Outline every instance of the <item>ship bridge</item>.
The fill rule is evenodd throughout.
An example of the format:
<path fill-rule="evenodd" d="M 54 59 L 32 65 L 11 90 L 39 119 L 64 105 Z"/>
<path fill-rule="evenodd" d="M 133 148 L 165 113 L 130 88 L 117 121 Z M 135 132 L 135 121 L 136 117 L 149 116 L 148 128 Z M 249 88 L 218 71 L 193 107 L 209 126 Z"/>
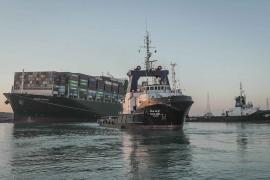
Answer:
<path fill-rule="evenodd" d="M 168 77 L 169 71 L 167 70 L 161 70 L 161 66 L 160 66 L 156 69 L 144 70 L 140 70 L 140 69 L 139 65 L 135 70 L 132 70 L 127 73 L 127 74 L 129 77 L 129 82 L 127 90 L 127 92 L 137 92 L 138 86 L 138 82 L 141 77 L 152 77 L 159 78 L 160 80 L 160 84 L 163 85 L 168 85 L 169 87 L 169 81 Z"/>

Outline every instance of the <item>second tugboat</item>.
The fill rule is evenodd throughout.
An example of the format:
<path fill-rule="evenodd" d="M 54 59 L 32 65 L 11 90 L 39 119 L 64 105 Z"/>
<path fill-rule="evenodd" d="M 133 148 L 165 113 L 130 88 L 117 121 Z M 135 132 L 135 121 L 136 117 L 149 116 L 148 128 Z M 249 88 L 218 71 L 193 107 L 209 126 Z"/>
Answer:
<path fill-rule="evenodd" d="M 169 71 L 167 70 L 163 70 L 161 66 L 154 68 L 152 63 L 157 60 L 150 60 L 152 53 L 150 50 L 150 39 L 149 34 L 146 30 L 145 43 L 144 48 L 146 49 L 145 62 L 145 68 L 143 71 L 139 65 L 134 70 L 130 70 L 127 74 L 129 78 L 128 87 L 123 104 L 123 111 L 120 115 L 113 117 L 106 117 L 98 121 L 101 126 L 114 127 L 124 129 L 126 128 L 131 129 L 178 129 L 182 128 L 186 117 L 193 102 L 191 97 L 183 95 L 179 89 L 176 89 L 174 68 L 172 73 L 173 81 L 173 89 L 171 89 L 168 77 Z M 173 68 L 175 64 L 171 64 Z"/>
<path fill-rule="evenodd" d="M 253 102 L 246 102 L 246 95 L 244 95 L 244 91 L 242 87 L 242 83 L 240 83 L 240 95 L 235 98 L 235 107 L 232 108 L 226 111 L 220 116 L 213 116 L 210 110 L 209 97 L 207 102 L 208 106 L 208 114 L 207 112 L 204 116 L 198 117 L 190 117 L 186 120 L 189 122 L 240 122 L 261 123 L 270 123 L 270 111 L 267 107 L 267 110 L 262 110 L 261 111 L 259 107 L 254 107 L 252 103 Z"/>

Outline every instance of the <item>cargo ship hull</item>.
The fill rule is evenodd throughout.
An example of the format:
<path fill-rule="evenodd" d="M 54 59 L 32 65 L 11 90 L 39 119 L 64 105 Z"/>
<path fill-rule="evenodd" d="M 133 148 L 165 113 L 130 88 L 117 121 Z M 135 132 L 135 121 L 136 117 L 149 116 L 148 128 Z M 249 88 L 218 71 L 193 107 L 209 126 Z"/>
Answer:
<path fill-rule="evenodd" d="M 116 102 L 107 102 L 84 100 L 86 99 L 70 98 L 61 97 L 38 95 L 27 94 L 9 93 L 4 94 L 8 101 L 10 103 L 14 113 L 14 123 L 35 122 L 96 122 L 96 119 L 102 116 L 110 116 L 117 115 L 122 109 L 120 103 Z"/>

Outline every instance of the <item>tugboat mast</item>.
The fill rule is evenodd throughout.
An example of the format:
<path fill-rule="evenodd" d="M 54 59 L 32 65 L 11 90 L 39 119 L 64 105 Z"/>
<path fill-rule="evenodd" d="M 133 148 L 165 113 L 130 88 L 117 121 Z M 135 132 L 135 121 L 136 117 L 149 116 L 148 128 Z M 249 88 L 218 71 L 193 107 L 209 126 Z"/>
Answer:
<path fill-rule="evenodd" d="M 242 82 L 240 82 L 240 102 L 241 114 L 242 117 L 243 113 L 243 104 L 244 106 L 243 102 L 243 98 L 242 100 L 243 96 L 243 93 L 244 91 L 242 87 Z"/>
<path fill-rule="evenodd" d="M 243 99 L 243 93 L 244 91 L 242 87 L 242 82 L 240 82 L 240 103 L 241 107 L 243 106 L 242 99 L 243 101 L 242 97 Z"/>
<path fill-rule="evenodd" d="M 171 65 L 172 77 L 172 85 L 173 89 L 172 87 L 174 93 L 176 93 L 176 84 L 177 82 L 175 76 L 176 72 L 175 74 L 175 69 L 176 63 L 172 63 L 171 61 Z"/>
<path fill-rule="evenodd" d="M 150 52 L 150 48 L 155 48 L 150 46 L 151 42 L 149 33 L 150 32 L 146 31 L 145 39 L 144 40 L 144 44 L 143 48 L 147 49 L 146 50 L 145 61 L 146 70 L 149 71 L 152 67 L 152 63 L 156 61 L 156 60 L 151 61 L 150 59 L 152 55 L 152 52 Z M 154 52 L 156 53 L 156 49 Z"/>

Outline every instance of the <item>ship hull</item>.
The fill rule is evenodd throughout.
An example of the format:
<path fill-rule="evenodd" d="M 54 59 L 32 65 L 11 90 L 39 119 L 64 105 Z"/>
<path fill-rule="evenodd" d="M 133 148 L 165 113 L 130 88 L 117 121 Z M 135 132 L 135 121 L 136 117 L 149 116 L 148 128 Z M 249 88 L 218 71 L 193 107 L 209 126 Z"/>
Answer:
<path fill-rule="evenodd" d="M 98 122 L 102 126 L 111 127 L 115 127 L 123 129 L 182 129 L 186 117 L 193 102 L 190 96 L 173 96 L 169 98 L 162 98 L 150 99 L 148 100 L 134 112 L 130 114 L 123 114 L 116 117 L 106 118 Z"/>
<path fill-rule="evenodd" d="M 109 103 L 93 101 L 72 98 L 58 97 L 38 95 L 25 94 L 5 93 L 5 95 L 12 107 L 14 114 L 14 123 L 35 122 L 96 122 L 96 119 L 102 116 L 106 116 L 117 115 L 122 109 L 120 103 Z"/>
<path fill-rule="evenodd" d="M 270 123 L 270 110 L 258 110 L 258 111 L 250 115 L 244 116 L 222 116 L 204 117 L 191 117 L 187 119 L 187 122 L 228 122 L 226 123 L 235 122 L 239 122 L 256 123 Z"/>

